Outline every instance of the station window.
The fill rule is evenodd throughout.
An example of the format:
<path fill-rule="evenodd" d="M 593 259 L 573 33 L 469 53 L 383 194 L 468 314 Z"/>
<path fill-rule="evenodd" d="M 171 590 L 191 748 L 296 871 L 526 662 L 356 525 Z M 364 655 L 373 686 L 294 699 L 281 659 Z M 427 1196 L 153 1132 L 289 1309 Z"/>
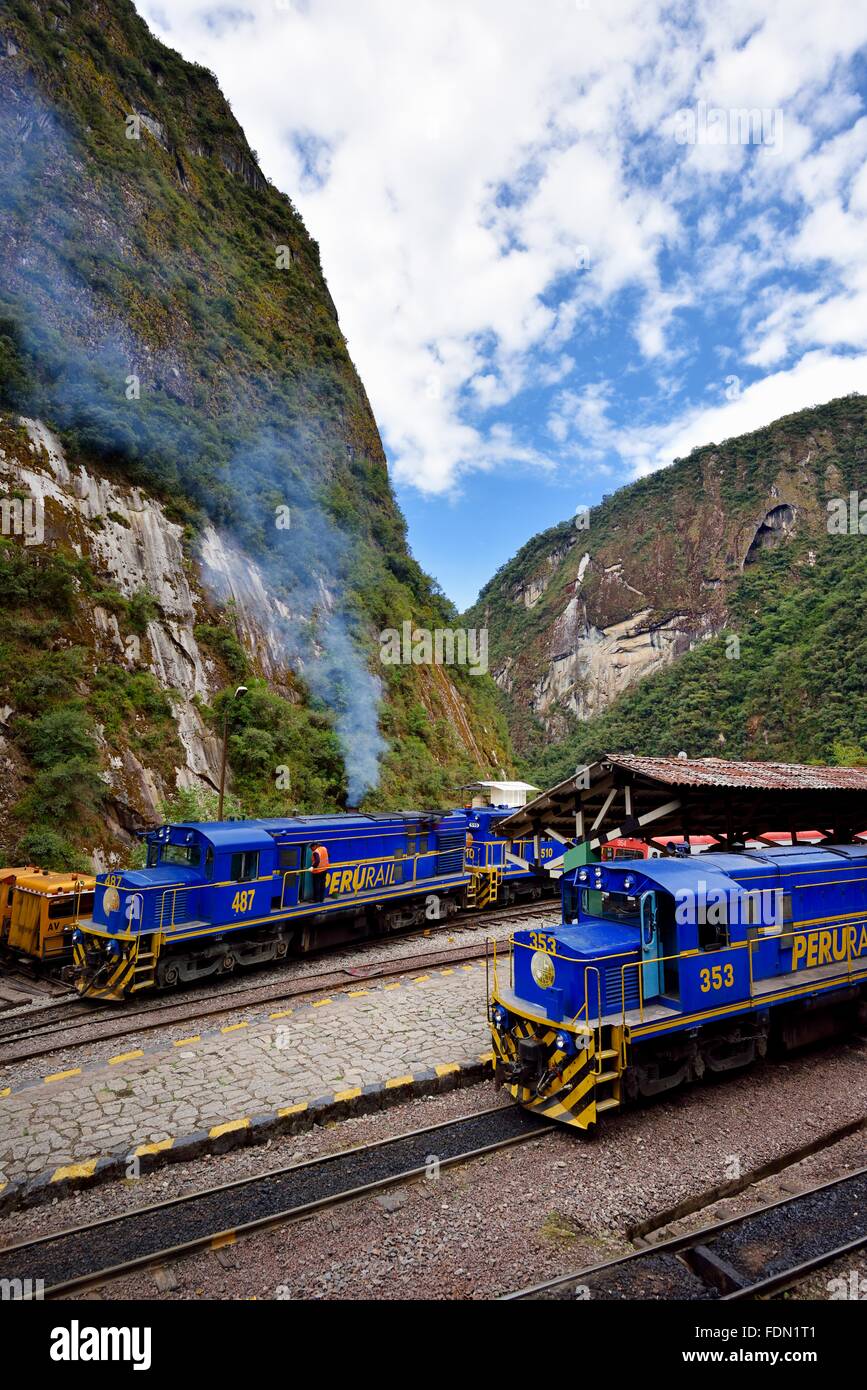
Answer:
<path fill-rule="evenodd" d="M 233 881 L 240 882 L 249 881 L 258 878 L 259 852 L 246 851 L 233 854 L 231 858 L 231 870 L 230 877 Z"/>

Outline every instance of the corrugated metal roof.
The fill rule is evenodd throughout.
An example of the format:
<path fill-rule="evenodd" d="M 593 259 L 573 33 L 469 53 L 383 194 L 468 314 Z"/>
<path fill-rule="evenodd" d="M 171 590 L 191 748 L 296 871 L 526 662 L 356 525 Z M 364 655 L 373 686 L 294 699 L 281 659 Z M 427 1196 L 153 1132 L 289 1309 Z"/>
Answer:
<path fill-rule="evenodd" d="M 476 788 L 486 788 L 504 791 L 536 791 L 540 789 L 536 786 L 525 781 L 478 781 L 462 785 L 462 790 L 468 790 Z"/>
<path fill-rule="evenodd" d="M 771 790 L 842 790 L 867 791 L 867 768 L 820 766 L 754 761 L 742 761 L 711 757 L 698 759 L 658 758 L 626 754 L 607 755 L 605 761 L 643 776 L 671 785 L 738 787 Z"/>

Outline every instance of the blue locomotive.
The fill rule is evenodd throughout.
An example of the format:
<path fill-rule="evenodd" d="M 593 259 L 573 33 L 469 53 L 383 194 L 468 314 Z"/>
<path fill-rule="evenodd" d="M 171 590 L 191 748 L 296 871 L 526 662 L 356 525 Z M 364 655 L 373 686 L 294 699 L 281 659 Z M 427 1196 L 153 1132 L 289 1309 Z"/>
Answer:
<path fill-rule="evenodd" d="M 788 1050 L 857 1025 L 867 999 L 867 845 L 795 846 L 768 850 L 622 862 L 575 862 L 588 856 L 581 846 L 565 855 L 562 883 L 562 923 L 553 929 L 514 932 L 506 959 L 495 951 L 488 995 L 496 1077 L 522 1106 L 579 1130 L 592 1131 L 602 1113 L 704 1076 L 748 1065 L 772 1044 Z"/>
<path fill-rule="evenodd" d="M 562 850 L 555 841 L 506 841 L 497 837 L 496 824 L 512 808 L 488 807 L 444 812 L 367 815 L 300 816 L 284 819 L 171 824 L 147 834 L 147 867 L 98 875 L 92 917 L 79 922 L 73 934 L 72 978 L 83 997 L 114 1001 L 151 987 L 164 988 L 330 945 L 446 919 L 462 908 L 480 908 L 541 896 L 553 886 L 545 868 Z"/>

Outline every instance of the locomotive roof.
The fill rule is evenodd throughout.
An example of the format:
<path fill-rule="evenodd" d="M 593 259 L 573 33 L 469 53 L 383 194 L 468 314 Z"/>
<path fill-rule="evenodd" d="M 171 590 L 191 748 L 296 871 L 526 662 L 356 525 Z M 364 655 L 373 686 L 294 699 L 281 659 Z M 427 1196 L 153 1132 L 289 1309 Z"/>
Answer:
<path fill-rule="evenodd" d="M 217 848 L 236 844 L 239 848 L 271 845 L 275 839 L 293 831 L 314 830 L 322 833 L 330 830 L 363 829 L 379 826 L 384 829 L 398 826 L 447 821 L 453 816 L 463 814 L 450 811 L 417 812 L 373 814 L 354 813 L 326 815 L 302 815 L 284 818 L 235 820 L 216 822 L 173 822 L 171 829 L 197 831 Z"/>
<path fill-rule="evenodd" d="M 759 882 L 762 877 L 769 879 L 776 877 L 776 871 L 789 872 L 795 869 L 815 870 L 832 867 L 842 870 L 847 862 L 855 864 L 867 861 L 867 845 L 852 844 L 832 846 L 790 846 L 735 854 L 709 852 L 696 857 L 663 858 L 635 861 L 606 861 L 603 866 L 610 880 L 610 871 L 618 871 L 648 880 L 671 892 L 692 882 L 703 881 L 710 887 L 722 887 L 726 882 L 738 884 L 743 879 Z M 570 881 L 579 882 L 578 874 L 585 868 L 592 872 L 595 866 L 581 866 L 569 875 Z M 765 875 L 756 871 L 766 869 Z"/>

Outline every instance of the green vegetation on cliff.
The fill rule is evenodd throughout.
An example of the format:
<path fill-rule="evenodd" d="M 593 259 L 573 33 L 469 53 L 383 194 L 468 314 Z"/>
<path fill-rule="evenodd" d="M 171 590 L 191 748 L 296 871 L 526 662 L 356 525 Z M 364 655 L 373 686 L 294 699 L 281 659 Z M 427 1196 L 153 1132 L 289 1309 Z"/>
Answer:
<path fill-rule="evenodd" d="M 451 683 L 413 667 L 380 669 L 376 634 L 407 619 L 429 628 L 452 625 L 456 614 L 410 554 L 375 421 L 348 353 L 317 250 L 290 200 L 267 182 L 213 76 L 155 41 L 128 0 L 9 0 L 0 18 L 3 77 L 0 111 L 0 404 L 55 427 L 73 464 L 147 489 L 187 531 L 191 556 L 209 524 L 254 559 L 268 579 L 269 595 L 294 611 L 312 607 L 311 593 L 328 592 L 334 615 L 306 632 L 307 651 L 288 651 L 287 689 L 265 689 L 257 677 L 256 653 L 243 651 L 229 610 L 198 625 L 226 688 L 202 714 L 219 729 L 222 703 L 243 673 L 252 693 L 243 712 L 232 709 L 231 764 L 246 811 L 290 807 L 278 794 L 275 768 L 292 762 L 292 804 L 322 810 L 346 803 L 347 743 L 340 716 L 364 694 L 367 671 L 382 679 L 384 703 L 365 712 L 367 740 L 387 739 L 379 782 L 365 803 L 374 806 L 449 799 L 459 781 L 510 762 L 508 734 L 490 680 L 455 675 Z M 147 593 L 124 599 L 97 573 L 89 595 L 130 631 L 142 634 L 154 612 Z M 109 708 L 144 699 L 140 681 L 133 693 L 98 687 L 84 669 L 85 703 L 93 718 L 112 724 Z M 16 750 L 35 775 L 10 687 Z M 99 799 L 82 797 L 81 837 L 88 833 Z M 292 531 L 275 534 L 275 511 L 291 508 Z M 32 820 L 37 803 L 19 799 L 13 821 Z M 59 583 L 73 561 L 59 552 L 50 582 Z M 311 680 L 324 642 L 326 677 Z M 76 598 L 85 599 L 82 575 L 72 575 Z"/>
<path fill-rule="evenodd" d="M 851 395 L 789 415 L 754 433 L 698 448 L 688 457 L 618 491 L 592 510 L 587 530 L 566 522 L 534 538 L 485 586 L 467 621 L 489 621 L 492 671 L 509 675 L 504 704 L 525 775 L 544 786 L 570 773 L 578 763 L 607 750 L 823 761 L 857 757 L 867 746 L 867 622 L 867 535 L 828 534 L 828 502 L 855 493 L 867 501 L 867 396 Z M 604 629 L 619 623 L 645 633 L 675 616 L 678 630 L 694 633 L 692 647 L 662 670 L 641 679 L 605 709 L 582 721 L 565 699 L 541 711 L 533 698 L 551 672 L 552 661 L 583 633 L 588 654 Z M 740 659 L 726 659 L 726 633 L 739 636 Z M 564 636 L 563 615 L 572 600 L 573 626 Z M 772 523 L 775 511 L 785 512 L 785 525 L 775 533 Z M 574 693 L 582 692 L 579 654 Z M 723 635 L 702 641 L 708 631 Z M 521 600 L 531 590 L 531 607 Z"/>

